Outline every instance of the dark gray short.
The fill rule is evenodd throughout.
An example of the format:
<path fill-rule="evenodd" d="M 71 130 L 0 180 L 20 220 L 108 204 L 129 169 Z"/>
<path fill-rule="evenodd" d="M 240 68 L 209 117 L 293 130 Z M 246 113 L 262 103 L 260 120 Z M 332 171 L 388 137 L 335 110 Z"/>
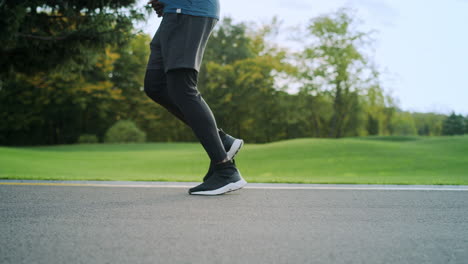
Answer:
<path fill-rule="evenodd" d="M 166 73 L 169 70 L 179 68 L 192 68 L 199 71 L 207 41 L 217 21 L 215 18 L 194 16 L 183 14 L 176 14 L 168 13 L 163 16 L 162 21 L 150 44 L 151 51 L 147 67 L 147 69 L 164 69 Z"/>

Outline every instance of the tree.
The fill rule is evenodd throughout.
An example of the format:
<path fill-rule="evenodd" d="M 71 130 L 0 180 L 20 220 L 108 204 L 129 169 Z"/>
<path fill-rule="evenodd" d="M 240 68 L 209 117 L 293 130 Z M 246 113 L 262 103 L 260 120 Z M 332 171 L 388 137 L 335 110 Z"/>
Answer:
<path fill-rule="evenodd" d="M 425 136 L 438 136 L 442 135 L 442 127 L 443 121 L 448 117 L 445 115 L 433 113 L 412 113 L 415 123 L 417 129 L 418 135 Z"/>
<path fill-rule="evenodd" d="M 405 136 L 410 136 L 417 135 L 417 132 L 414 120 L 411 114 L 412 113 L 404 112 L 396 112 L 392 121 L 391 128 L 391 133 L 392 135 Z"/>
<path fill-rule="evenodd" d="M 463 116 L 461 115 L 456 115 L 455 112 L 451 112 L 453 113 L 445 119 L 443 123 L 442 132 L 443 135 L 461 135 L 465 133 L 464 120 Z"/>
<path fill-rule="evenodd" d="M 103 52 L 107 44 L 121 45 L 127 42 L 133 34 L 133 22 L 144 19 L 144 11 L 133 8 L 136 0 L 115 0 L 103 1 L 81 0 L 2 0 L 0 4 L 0 74 L 4 75 L 10 72 L 30 74 L 39 71 L 47 71 L 51 69 L 71 70 L 82 69 L 89 65 L 94 64 L 95 54 Z"/>
<path fill-rule="evenodd" d="M 465 125 L 465 134 L 468 134 L 468 114 L 465 118 L 465 123 L 464 121 Z"/>
<path fill-rule="evenodd" d="M 305 70 L 299 75 L 307 84 L 303 86 L 304 90 L 327 94 L 333 100 L 333 112 L 328 124 L 328 137 L 338 137 L 361 134 L 366 124 L 366 117 L 361 113 L 364 109 L 361 105 L 361 94 L 367 88 L 372 86 L 375 90 L 381 88 L 378 84 L 378 73 L 360 49 L 366 45 L 369 33 L 359 31 L 355 29 L 355 21 L 346 9 L 342 9 L 330 15 L 322 16 L 312 19 L 307 27 L 306 38 L 312 40 L 299 55 L 301 62 L 300 68 Z M 379 130 L 371 119 L 372 130 Z M 371 114 L 370 118 L 375 119 Z"/>
<path fill-rule="evenodd" d="M 2 121 L 0 125 L 0 134 L 5 134 L 0 144 L 54 144 L 75 143 L 81 133 L 95 134 L 102 136 L 107 128 L 115 122 L 115 112 L 112 108 L 116 102 L 122 99 L 120 90 L 115 88 L 108 75 L 113 69 L 113 64 L 119 55 L 108 50 L 97 58 L 96 63 L 89 70 L 65 74 L 59 71 L 39 72 L 32 75 L 28 75 L 21 73 L 15 73 L 4 85 L 0 91 L 0 117 Z"/>
<path fill-rule="evenodd" d="M 125 46 L 134 34 L 132 22 L 144 19 L 144 11 L 134 8 L 135 0 L 119 0 L 101 1 L 79 0 L 24 0 L 18 1 L 2 0 L 0 4 L 0 77 L 2 81 L 0 91 L 0 144 L 51 144 L 75 142 L 81 132 L 103 135 L 106 128 L 116 120 L 110 107 L 117 101 L 121 99 L 120 90 L 114 87 L 109 78 L 117 55 L 109 49 L 111 45 Z"/>
<path fill-rule="evenodd" d="M 230 64 L 241 59 L 251 58 L 255 56 L 252 45 L 252 39 L 247 34 L 247 26 L 243 23 L 234 24 L 231 18 L 227 17 L 220 21 L 211 35 L 206 48 L 204 56 L 204 61 L 209 61 L 224 65 Z"/>
<path fill-rule="evenodd" d="M 241 137 L 250 142 L 264 142 L 301 137 L 335 137 L 396 134 L 415 135 L 417 127 L 422 133 L 438 130 L 429 118 L 418 119 L 412 114 L 399 111 L 394 105 L 390 96 L 385 95 L 379 81 L 379 73 L 361 49 L 366 46 L 367 33 L 356 31 L 351 15 L 343 10 L 334 14 L 313 19 L 303 40 L 312 39 L 299 56 L 300 62 L 296 65 L 291 64 L 298 58 L 272 41 L 279 29 L 279 23 L 275 18 L 270 24 L 257 27 L 241 23 L 235 24 L 229 19 L 222 20 L 215 29 L 208 44 L 199 78 L 198 88 L 216 116 L 218 125 L 234 136 Z M 61 30 L 47 32 L 49 25 L 41 26 L 39 32 L 31 26 L 13 32 L 30 28 L 33 33 L 43 36 L 30 46 L 40 45 L 38 57 L 47 60 L 44 51 L 51 52 L 51 58 L 58 66 L 45 64 L 41 68 L 34 59 L 24 60 L 32 66 L 21 70 L 17 65 L 8 65 L 7 78 L 2 78 L 0 84 L 0 145 L 18 145 L 75 143 L 80 135 L 93 134 L 102 141 L 108 128 L 120 120 L 131 120 L 146 133 L 148 141 L 194 141 L 195 137 L 188 127 L 146 96 L 142 90 L 151 37 L 130 32 L 116 32 L 124 44 L 117 46 L 104 40 L 84 37 L 73 42 L 73 38 L 53 39 L 66 31 L 92 36 L 104 28 L 113 30 L 117 28 L 115 23 L 110 26 L 104 23 L 101 29 L 91 17 L 100 16 L 100 12 L 91 12 L 77 4 L 71 10 L 81 10 L 77 16 L 68 18 L 61 4 L 82 3 L 87 1 L 62 1 L 55 7 L 41 6 L 26 12 L 32 16 L 46 16 L 46 20 L 64 16 Z M 101 4 L 111 20 L 121 15 L 130 17 L 133 11 L 112 13 L 110 6 L 118 0 Z M 60 51 L 68 40 L 73 51 L 79 45 L 83 56 Z M 0 50 L 9 52 L 17 48 L 13 42 L 26 37 L 19 34 Z M 9 7 L 25 8 L 35 1 L 10 3 Z M 98 27 L 83 31 L 86 25 Z M 51 50 L 53 45 L 57 45 L 58 51 Z M 0 0 L 0 10 L 7 13 L 3 7 Z M 7 66 L 9 58 L 2 58 Z M 10 39 L 2 35 L 0 39 Z"/>

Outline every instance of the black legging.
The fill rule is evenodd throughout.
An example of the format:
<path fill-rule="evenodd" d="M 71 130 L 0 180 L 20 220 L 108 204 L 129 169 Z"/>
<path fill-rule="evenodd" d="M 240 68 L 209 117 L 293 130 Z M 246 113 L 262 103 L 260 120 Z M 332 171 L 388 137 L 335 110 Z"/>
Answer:
<path fill-rule="evenodd" d="M 226 159 L 227 155 L 220 138 L 214 115 L 207 104 L 203 99 L 197 88 L 197 84 L 198 72 L 194 69 L 187 69 L 178 69 L 170 70 L 166 73 L 161 69 L 147 69 L 144 82 L 144 89 L 147 95 L 154 101 L 162 106 L 192 129 L 212 161 L 216 163 L 220 162 Z"/>

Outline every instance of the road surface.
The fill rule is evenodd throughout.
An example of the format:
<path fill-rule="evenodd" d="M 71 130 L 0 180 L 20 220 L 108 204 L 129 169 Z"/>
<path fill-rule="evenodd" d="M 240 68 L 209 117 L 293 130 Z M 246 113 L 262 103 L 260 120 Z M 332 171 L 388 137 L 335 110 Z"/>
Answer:
<path fill-rule="evenodd" d="M 0 185 L 0 263 L 412 263 L 468 263 L 468 187 L 453 190 L 435 189 L 418 187 L 405 189 L 370 189 L 336 185 L 314 185 L 310 188 L 300 188 L 301 185 L 289 185 L 298 188 L 279 188 L 284 185 L 252 185 L 246 189 L 215 197 L 189 196 L 185 187 L 176 184 L 164 186 L 129 186 L 112 182 L 107 186 L 78 184 L 33 185 L 4 181 Z"/>

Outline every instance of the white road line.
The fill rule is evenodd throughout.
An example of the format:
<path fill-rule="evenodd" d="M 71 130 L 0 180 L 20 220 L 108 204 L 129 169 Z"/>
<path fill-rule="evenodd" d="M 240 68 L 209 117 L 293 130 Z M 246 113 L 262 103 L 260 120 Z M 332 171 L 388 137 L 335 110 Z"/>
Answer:
<path fill-rule="evenodd" d="M 294 184 L 294 186 L 288 186 L 288 184 L 266 184 L 252 183 L 247 185 L 244 189 L 275 190 L 362 190 L 411 191 L 468 191 L 468 186 L 452 186 L 408 185 L 387 185 L 389 186 L 381 185 L 345 185 L 322 185 L 316 184 L 312 185 L 306 184 L 302 185 L 298 184 Z M 44 181 L 12 181 L 4 180 L 0 182 L 0 186 L 3 185 L 50 186 L 101 187 L 120 187 L 143 188 L 190 188 L 195 186 L 199 183 L 151 183 L 147 184 L 143 183 L 139 184 L 113 183 L 106 182 L 101 183 L 91 182 L 93 183 L 76 181 L 72 182 Z"/>
<path fill-rule="evenodd" d="M 427 187 L 423 188 L 417 187 L 379 187 L 341 187 L 337 186 L 329 187 L 323 186 L 325 187 L 273 187 L 275 186 L 269 187 L 251 187 L 247 186 L 243 188 L 250 189 L 267 189 L 290 190 L 395 190 L 402 191 L 406 190 L 411 191 L 468 191 L 468 188 L 435 188 Z"/>

